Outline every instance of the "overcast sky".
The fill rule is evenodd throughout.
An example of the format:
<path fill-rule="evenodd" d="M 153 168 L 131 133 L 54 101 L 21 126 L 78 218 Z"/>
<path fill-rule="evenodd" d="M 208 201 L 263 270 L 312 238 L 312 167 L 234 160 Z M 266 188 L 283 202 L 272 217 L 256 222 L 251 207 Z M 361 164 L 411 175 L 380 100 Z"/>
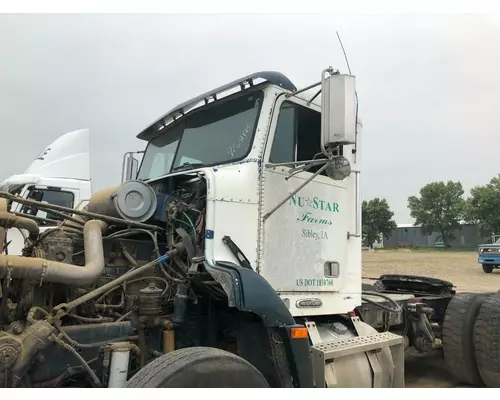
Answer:
<path fill-rule="evenodd" d="M 318 81 L 322 68 L 330 65 L 346 72 L 345 62 L 334 31 L 340 30 L 353 72 L 357 77 L 363 145 L 362 197 L 367 200 L 377 196 L 387 198 L 399 223 L 411 222 L 407 208 L 407 197 L 416 194 L 422 185 L 435 180 L 461 180 L 466 190 L 483 183 L 499 172 L 500 72 L 500 20 L 493 16 L 393 16 L 237 15 L 5 15 L 0 15 L 0 125 L 2 165 L 0 179 L 22 172 L 51 141 L 65 132 L 90 127 L 92 138 L 92 172 L 94 190 L 113 185 L 119 182 L 123 152 L 144 149 L 144 143 L 134 137 L 148 124 L 177 104 L 202 92 L 258 70 L 277 70 L 284 73 L 299 87 Z"/>

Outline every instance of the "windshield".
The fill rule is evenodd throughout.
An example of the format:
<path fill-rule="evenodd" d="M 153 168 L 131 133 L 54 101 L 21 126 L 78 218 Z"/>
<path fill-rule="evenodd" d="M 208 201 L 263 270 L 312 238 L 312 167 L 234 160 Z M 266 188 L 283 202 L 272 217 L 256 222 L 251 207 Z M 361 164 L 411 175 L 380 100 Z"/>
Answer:
<path fill-rule="evenodd" d="M 250 150 L 263 96 L 262 90 L 240 97 L 225 101 L 194 112 L 178 122 L 174 124 L 148 143 L 138 175 L 138 179 L 147 180 L 156 178 L 167 174 L 176 169 L 182 169 L 192 167 L 215 165 L 240 160 L 247 156 Z"/>
<path fill-rule="evenodd" d="M 14 195 L 19 195 L 21 192 L 24 186 L 24 184 L 18 184 L 7 183 L 0 185 L 0 191 L 10 193 Z M 7 199 L 7 211 L 10 211 L 11 209 L 12 204 L 12 200 Z"/>
<path fill-rule="evenodd" d="M 19 194 L 24 185 L 25 184 L 19 184 L 5 183 L 0 185 L 0 191 L 4 192 L 8 192 L 12 194 Z"/>

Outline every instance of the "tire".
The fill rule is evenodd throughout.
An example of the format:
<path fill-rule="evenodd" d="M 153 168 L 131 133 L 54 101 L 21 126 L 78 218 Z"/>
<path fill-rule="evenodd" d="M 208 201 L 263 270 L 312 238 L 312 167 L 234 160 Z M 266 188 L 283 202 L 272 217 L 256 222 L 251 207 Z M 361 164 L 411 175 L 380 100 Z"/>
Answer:
<path fill-rule="evenodd" d="M 475 323 L 475 354 L 479 371 L 483 381 L 486 386 L 492 388 L 500 388 L 500 296 L 496 294 L 488 297 L 481 307 Z"/>
<path fill-rule="evenodd" d="M 474 345 L 474 325 L 481 306 L 485 300 L 486 295 L 482 294 L 464 293 L 459 293 L 454 296 L 449 303 L 445 313 L 442 334 L 443 351 L 446 365 L 448 369 L 461 383 L 465 383 L 474 386 L 483 386 L 483 382 L 477 366 Z"/>
<path fill-rule="evenodd" d="M 494 268 L 494 266 L 490 264 L 483 264 L 482 267 L 484 272 L 487 273 L 492 273 L 492 272 Z"/>
<path fill-rule="evenodd" d="M 269 384 L 260 372 L 251 364 L 242 358 L 228 352 L 219 349 L 206 347 L 191 347 L 177 350 L 157 358 L 136 373 L 126 384 L 126 388 L 270 388 Z"/>

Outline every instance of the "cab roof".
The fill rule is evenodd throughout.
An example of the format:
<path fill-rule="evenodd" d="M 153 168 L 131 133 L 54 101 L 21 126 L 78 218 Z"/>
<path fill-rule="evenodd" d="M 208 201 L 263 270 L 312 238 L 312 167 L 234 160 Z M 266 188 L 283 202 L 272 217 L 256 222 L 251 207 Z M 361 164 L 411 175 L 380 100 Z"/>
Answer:
<path fill-rule="evenodd" d="M 138 139 L 149 141 L 155 136 L 159 130 L 184 115 L 196 106 L 203 101 L 207 104 L 211 101 L 217 100 L 217 95 L 235 88 L 239 86 L 242 91 L 254 85 L 254 81 L 260 79 L 266 82 L 280 87 L 291 92 L 297 91 L 297 89 L 290 79 L 280 72 L 272 71 L 261 71 L 246 76 L 211 90 L 211 91 L 204 93 L 176 106 L 157 120 L 151 124 L 145 129 L 137 135 Z"/>

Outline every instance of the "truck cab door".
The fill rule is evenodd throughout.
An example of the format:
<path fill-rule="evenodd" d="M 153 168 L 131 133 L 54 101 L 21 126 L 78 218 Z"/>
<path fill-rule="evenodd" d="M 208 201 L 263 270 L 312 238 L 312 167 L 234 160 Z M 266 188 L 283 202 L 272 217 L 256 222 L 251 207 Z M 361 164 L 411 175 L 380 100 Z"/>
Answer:
<path fill-rule="evenodd" d="M 338 298 L 352 300 L 346 283 L 359 280 L 356 274 L 362 271 L 352 271 L 348 263 L 361 261 L 348 258 L 349 245 L 348 232 L 355 213 L 354 207 L 353 190 L 349 190 L 352 180 L 336 181 L 323 174 L 318 175 L 296 194 L 274 211 L 278 204 L 311 177 L 322 165 L 291 175 L 292 166 L 274 166 L 280 164 L 314 159 L 321 155 L 321 117 L 320 108 L 295 97 L 288 99 L 282 96 L 277 99 L 266 150 L 262 181 L 262 236 L 261 273 L 283 298 L 290 297 L 297 305 L 300 300 L 297 295 L 302 294 L 315 301 L 303 304 L 325 304 L 325 295 L 332 294 L 330 305 L 339 303 Z M 291 310 L 294 315 L 301 314 L 300 310 Z M 344 309 L 350 305 L 343 304 L 337 308 Z M 329 311 L 337 309 L 331 306 Z M 339 148 L 340 156 L 343 149 Z"/>

